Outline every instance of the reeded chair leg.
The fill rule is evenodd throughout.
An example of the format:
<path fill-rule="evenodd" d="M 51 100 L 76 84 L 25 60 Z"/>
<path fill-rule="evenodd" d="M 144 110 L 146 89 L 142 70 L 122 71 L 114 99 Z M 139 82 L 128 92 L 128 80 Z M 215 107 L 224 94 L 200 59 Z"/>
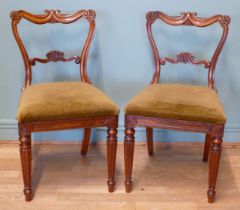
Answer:
<path fill-rule="evenodd" d="M 107 137 L 107 158 L 108 174 L 108 178 L 107 182 L 108 186 L 108 190 L 109 192 L 113 192 L 114 191 L 115 181 L 115 169 L 116 161 L 117 143 L 117 132 L 118 134 L 117 128 L 109 127 L 107 131 L 108 136 Z"/>
<path fill-rule="evenodd" d="M 221 153 L 221 149 L 222 139 L 220 138 L 214 138 L 212 142 L 210 153 L 209 166 L 209 188 L 207 193 L 208 197 L 208 202 L 213 204 L 215 196 L 216 192 L 215 190 L 217 178 L 218 172 L 219 164 Z"/>
<path fill-rule="evenodd" d="M 211 139 L 211 134 L 206 134 L 205 141 L 204 152 L 203 157 L 203 161 L 208 161 L 209 153 L 211 145 L 212 137 Z"/>
<path fill-rule="evenodd" d="M 135 130 L 134 128 L 130 128 L 126 127 L 125 130 L 124 148 L 125 169 L 125 188 L 127 193 L 131 192 L 132 186 L 132 169 L 133 165 L 134 147 L 135 142 L 134 137 Z"/>
<path fill-rule="evenodd" d="M 24 186 L 24 190 L 23 191 L 25 195 L 25 199 L 26 201 L 30 201 L 32 200 L 32 196 L 31 177 L 31 156 L 32 158 L 31 151 L 31 134 L 27 134 L 29 135 L 20 135 L 19 139 L 20 143 L 20 151 L 22 170 Z"/>
<path fill-rule="evenodd" d="M 147 126 L 146 131 L 147 144 L 148 152 L 149 156 L 152 156 L 153 154 L 153 128 L 148 127 Z"/>
<path fill-rule="evenodd" d="M 91 132 L 91 128 L 85 128 L 84 131 L 84 135 L 82 143 L 81 152 L 82 155 L 86 155 L 88 151 L 88 148 L 90 140 Z"/>

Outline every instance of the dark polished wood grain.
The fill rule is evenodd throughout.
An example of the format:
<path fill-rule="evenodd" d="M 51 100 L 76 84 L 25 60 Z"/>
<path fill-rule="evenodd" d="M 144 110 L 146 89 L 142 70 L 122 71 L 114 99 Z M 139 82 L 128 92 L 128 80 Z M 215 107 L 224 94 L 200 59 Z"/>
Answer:
<path fill-rule="evenodd" d="M 134 151 L 135 139 L 134 137 L 135 131 L 134 127 L 136 126 L 128 125 L 130 126 L 125 126 L 125 130 L 124 147 L 124 151 L 125 169 L 125 178 L 126 176 L 125 182 L 126 192 L 130 193 L 132 186 L 132 179 L 131 174 L 132 176 L 133 161 Z"/>
<path fill-rule="evenodd" d="M 212 136 L 210 134 L 206 134 L 205 141 L 204 152 L 203 157 L 203 161 L 208 161 L 209 153 L 211 145 L 212 140 Z"/>
<path fill-rule="evenodd" d="M 148 153 L 151 157 L 153 154 L 153 128 L 147 127 L 146 130 L 147 148 L 148 146 Z"/>
<path fill-rule="evenodd" d="M 222 141 L 223 131 L 214 135 L 212 143 L 210 152 L 209 169 L 209 187 L 207 192 L 208 198 L 208 202 L 213 204 L 216 193 L 215 189 L 216 185 L 217 178 L 219 165 L 220 158 L 221 154 L 222 146 Z"/>
<path fill-rule="evenodd" d="M 152 78 L 151 84 L 159 83 L 161 66 L 168 62 L 175 64 L 181 63 L 186 64 L 203 65 L 208 71 L 208 86 L 216 91 L 214 76 L 217 61 L 228 34 L 228 26 L 230 22 L 230 16 L 216 15 L 209 18 L 199 18 L 196 13 L 183 13 L 179 16 L 169 16 L 159 11 L 151 12 L 153 11 L 147 13 L 146 18 L 147 18 L 147 22 L 146 26 L 148 35 L 153 52 L 155 67 L 155 71 Z M 224 132 L 224 124 L 216 124 L 212 123 L 191 121 L 172 119 L 148 117 L 139 116 L 125 115 L 125 138 L 124 142 L 125 156 L 125 182 L 126 192 L 130 192 L 132 188 L 132 171 L 133 165 L 134 143 L 135 126 L 141 126 L 146 127 L 146 132 L 148 151 L 148 155 L 153 155 L 153 128 L 157 128 L 181 131 L 198 132 L 206 134 L 204 154 L 203 157 L 203 161 L 207 161 L 209 154 L 209 187 L 207 192 L 208 198 L 208 202 L 212 203 L 214 200 L 216 192 L 215 190 L 221 150 L 222 139 Z M 177 58 L 160 57 L 152 32 L 152 24 L 158 19 L 172 26 L 179 26 L 183 25 L 187 26 L 206 27 L 216 23 L 219 23 L 223 29 L 222 37 L 210 61 L 206 60 L 196 59 L 192 53 L 186 52 L 182 52 L 175 57 Z"/>
<path fill-rule="evenodd" d="M 107 141 L 107 155 L 108 173 L 108 181 L 107 179 L 108 188 L 109 192 L 113 192 L 114 191 L 115 181 L 115 165 L 116 161 L 117 143 L 117 126 L 115 125 L 108 125 L 107 128 L 108 126 L 107 134 L 108 132 Z"/>
<path fill-rule="evenodd" d="M 84 131 L 84 135 L 82 143 L 81 152 L 82 155 L 86 155 L 87 153 L 90 140 L 91 132 L 91 128 L 85 128 Z"/>
<path fill-rule="evenodd" d="M 12 30 L 17 43 L 21 52 L 25 67 L 25 80 L 23 88 L 23 91 L 31 85 L 32 81 L 32 67 L 38 62 L 42 63 L 55 62 L 66 62 L 73 61 L 80 66 L 80 75 L 82 81 L 91 84 L 87 74 L 86 64 L 87 64 L 88 53 L 93 36 L 95 27 L 95 11 L 91 10 L 81 10 L 73 14 L 63 14 L 58 10 L 46 10 L 44 14 L 32 14 L 26 11 L 19 10 L 11 12 L 12 26 Z M 32 200 L 33 192 L 31 182 L 31 157 L 32 153 L 31 148 L 31 134 L 34 132 L 41 132 L 61 130 L 84 128 L 84 134 L 81 152 L 82 156 L 87 154 L 91 132 L 91 128 L 96 127 L 108 127 L 107 136 L 107 149 L 108 183 L 109 192 L 113 192 L 115 184 L 115 167 L 117 143 L 118 116 L 105 116 L 101 117 L 97 116 L 95 117 L 88 117 L 76 119 L 55 120 L 49 121 L 25 122 L 19 122 L 18 126 L 19 132 L 20 150 L 24 187 L 24 192 L 26 201 Z M 22 41 L 18 32 L 18 25 L 22 19 L 29 21 L 35 24 L 59 23 L 64 24 L 70 24 L 82 18 L 85 18 L 89 23 L 89 32 L 80 56 L 65 57 L 63 52 L 57 50 L 53 50 L 47 53 L 45 58 L 34 58 L 30 59 L 26 49 L 24 46 Z"/>
<path fill-rule="evenodd" d="M 31 175 L 31 161 L 32 157 L 31 144 L 31 133 L 32 132 L 19 129 L 19 135 L 20 149 L 20 153 L 22 169 L 23 176 L 24 188 L 23 193 L 24 191 L 26 201 L 30 201 L 32 198 L 32 194 Z"/>

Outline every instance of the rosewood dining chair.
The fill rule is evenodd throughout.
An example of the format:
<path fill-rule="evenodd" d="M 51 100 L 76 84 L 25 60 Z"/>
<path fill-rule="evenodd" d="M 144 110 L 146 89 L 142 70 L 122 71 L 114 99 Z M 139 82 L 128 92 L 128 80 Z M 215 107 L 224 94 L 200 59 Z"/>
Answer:
<path fill-rule="evenodd" d="M 176 130 L 205 133 L 206 134 L 203 161 L 207 161 L 210 152 L 209 163 L 209 181 L 207 194 L 209 203 L 213 203 L 216 193 L 215 189 L 221 152 L 221 145 L 223 140 L 224 128 L 226 118 L 220 101 L 217 92 L 215 85 L 214 76 L 216 64 L 227 37 L 230 20 L 229 16 L 216 15 L 208 18 L 199 18 L 196 13 L 183 13 L 179 16 L 169 16 L 159 11 L 149 11 L 146 16 L 147 21 L 146 25 L 149 38 L 153 52 L 155 64 L 155 71 L 153 75 L 151 83 L 128 103 L 125 108 L 125 138 L 124 143 L 125 165 L 125 182 L 126 192 L 130 192 L 132 188 L 132 173 L 134 149 L 134 142 L 135 126 L 146 126 L 147 147 L 149 155 L 153 155 L 153 128 Z M 183 52 L 176 56 L 176 58 L 160 57 L 152 32 L 152 25 L 158 19 L 167 24 L 174 26 L 187 26 L 206 27 L 211 25 L 217 23 L 222 27 L 223 31 L 220 41 L 210 61 L 206 60 L 201 60 L 195 59 L 194 55 L 188 52 Z M 194 85 L 174 84 L 158 84 L 161 66 L 168 62 L 175 64 L 181 63 L 188 64 L 203 65 L 208 71 L 208 87 Z"/>
<path fill-rule="evenodd" d="M 109 193 L 114 191 L 115 180 L 114 176 L 117 144 L 117 134 L 119 107 L 113 102 L 98 89 L 92 85 L 88 77 L 86 68 L 89 49 L 93 36 L 95 28 L 95 10 L 80 10 L 73 14 L 64 14 L 57 10 L 47 10 L 42 14 L 32 14 L 26 11 L 11 11 L 12 27 L 13 33 L 21 52 L 25 67 L 25 81 L 21 96 L 17 114 L 20 148 L 20 152 L 24 186 L 24 192 L 26 201 L 30 201 L 33 196 L 31 182 L 31 159 L 32 155 L 31 146 L 31 133 L 38 132 L 83 128 L 84 128 L 84 135 L 81 150 L 82 156 L 87 154 L 91 131 L 92 127 L 107 127 L 107 157 L 108 177 L 107 181 Z M 18 25 L 22 19 L 24 19 L 34 24 L 46 24 L 50 23 L 69 24 L 83 18 L 87 20 L 89 24 L 89 31 L 80 56 L 65 57 L 63 52 L 56 50 L 51 51 L 46 54 L 46 58 L 37 58 L 39 57 L 30 58 L 19 35 L 18 29 Z M 72 61 L 79 65 L 81 81 L 77 82 L 59 82 L 39 84 L 32 84 L 32 67 L 38 63 L 61 62 L 69 62 Z"/>

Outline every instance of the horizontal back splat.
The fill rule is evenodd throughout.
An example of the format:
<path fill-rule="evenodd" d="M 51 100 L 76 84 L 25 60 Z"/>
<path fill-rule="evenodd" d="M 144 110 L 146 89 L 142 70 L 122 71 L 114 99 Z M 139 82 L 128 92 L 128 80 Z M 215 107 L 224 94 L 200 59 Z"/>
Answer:
<path fill-rule="evenodd" d="M 52 51 L 51 51 L 46 54 L 46 58 L 34 58 L 30 59 L 30 64 L 34 66 L 36 63 L 37 62 L 43 63 L 56 62 L 62 61 L 63 62 L 75 61 L 76 64 L 80 64 L 81 58 L 78 56 L 74 56 L 67 58 L 64 57 L 64 52 L 59 51 L 55 50 L 54 50 Z"/>
<path fill-rule="evenodd" d="M 167 57 L 160 58 L 160 63 L 161 65 L 165 65 L 166 62 L 171 62 L 169 63 L 176 64 L 181 63 L 186 64 L 191 63 L 197 65 L 204 65 L 205 68 L 209 68 L 210 64 L 210 62 L 205 60 L 195 60 L 195 58 L 191 53 L 187 52 L 183 52 L 179 54 L 176 57 L 176 59 L 171 58 Z"/>

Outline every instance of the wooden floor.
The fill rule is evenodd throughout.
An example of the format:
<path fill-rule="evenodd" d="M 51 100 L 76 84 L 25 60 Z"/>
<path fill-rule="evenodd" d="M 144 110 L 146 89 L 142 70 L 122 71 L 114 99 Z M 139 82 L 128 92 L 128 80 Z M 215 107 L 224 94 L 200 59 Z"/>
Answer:
<path fill-rule="evenodd" d="M 174 145 L 160 144 L 156 146 L 155 155 L 149 158 L 147 154 L 147 150 L 145 145 L 136 145 L 133 174 L 134 178 L 134 189 L 132 193 L 126 194 L 124 190 L 123 157 L 123 146 L 119 145 L 118 150 L 116 171 L 117 183 L 116 189 L 114 193 L 107 193 L 106 176 L 106 153 L 104 145 L 91 145 L 88 157 L 81 157 L 79 144 L 67 145 L 55 144 L 57 145 L 35 144 L 33 147 L 34 152 L 33 157 L 33 185 L 35 193 L 34 200 L 26 204 L 22 191 L 22 180 L 18 148 L 18 144 L 0 144 L 0 210 L 18 210 L 22 209 L 41 210 L 75 210 L 79 209 L 88 210 L 114 210 L 118 209 L 155 210 L 166 210 L 170 209 L 179 210 L 240 210 L 240 147 L 234 147 L 228 146 L 224 148 L 221 161 L 217 187 L 217 195 L 215 204 L 208 204 L 206 195 L 207 185 L 207 176 L 208 168 L 207 163 L 201 162 L 203 149 L 203 144 L 180 144 Z"/>

